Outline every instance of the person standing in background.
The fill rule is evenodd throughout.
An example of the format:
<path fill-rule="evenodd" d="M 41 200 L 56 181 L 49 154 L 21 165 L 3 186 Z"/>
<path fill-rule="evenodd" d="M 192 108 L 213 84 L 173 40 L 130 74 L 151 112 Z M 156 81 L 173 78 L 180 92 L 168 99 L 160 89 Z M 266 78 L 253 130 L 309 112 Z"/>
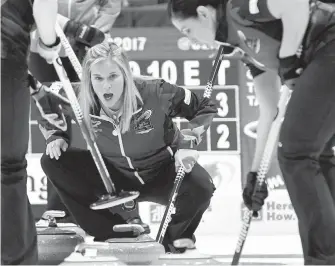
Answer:
<path fill-rule="evenodd" d="M 37 235 L 30 203 L 27 194 L 27 162 L 25 157 L 28 147 L 30 98 L 27 59 L 30 42 L 30 32 L 35 26 L 41 35 L 37 41 L 37 52 L 43 57 L 42 61 L 50 63 L 57 57 L 60 49 L 60 41 L 56 34 L 54 26 L 57 18 L 57 0 L 1 0 L 1 6 L 1 136 L 1 261 L 1 265 L 36 265 L 38 260 L 37 241 Z M 44 110 L 43 101 L 44 90 L 35 91 L 31 89 L 31 94 L 35 101 L 43 100 L 37 105 Z"/>

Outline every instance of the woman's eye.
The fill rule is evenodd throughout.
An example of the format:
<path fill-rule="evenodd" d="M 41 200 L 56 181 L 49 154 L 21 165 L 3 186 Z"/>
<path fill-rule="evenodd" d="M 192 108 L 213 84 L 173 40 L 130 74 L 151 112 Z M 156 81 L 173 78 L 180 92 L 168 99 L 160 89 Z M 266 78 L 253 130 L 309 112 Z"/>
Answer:
<path fill-rule="evenodd" d="M 101 81 L 103 79 L 100 77 L 95 77 L 94 79 L 98 81 Z"/>
<path fill-rule="evenodd" d="M 113 74 L 108 77 L 111 79 L 115 79 L 117 76 L 117 74 Z"/>

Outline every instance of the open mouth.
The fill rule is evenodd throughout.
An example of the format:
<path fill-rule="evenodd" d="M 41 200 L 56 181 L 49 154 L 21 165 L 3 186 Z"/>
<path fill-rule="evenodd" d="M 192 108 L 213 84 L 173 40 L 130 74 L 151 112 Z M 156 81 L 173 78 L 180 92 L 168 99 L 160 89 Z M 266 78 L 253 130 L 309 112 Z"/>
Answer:
<path fill-rule="evenodd" d="M 104 94 L 103 95 L 104 99 L 108 101 L 112 99 L 113 97 L 113 93 L 106 93 Z"/>

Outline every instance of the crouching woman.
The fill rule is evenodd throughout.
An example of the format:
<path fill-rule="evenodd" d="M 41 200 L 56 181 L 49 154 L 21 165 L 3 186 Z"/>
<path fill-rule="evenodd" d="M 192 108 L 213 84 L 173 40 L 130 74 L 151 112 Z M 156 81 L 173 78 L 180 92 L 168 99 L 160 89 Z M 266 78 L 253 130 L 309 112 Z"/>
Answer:
<path fill-rule="evenodd" d="M 139 201 L 148 201 L 167 205 L 176 175 L 176 170 L 180 165 L 184 166 L 187 172 L 181 186 L 176 202 L 176 212 L 172 217 L 163 243 L 167 252 L 176 252 L 172 244 L 175 239 L 184 238 L 192 239 L 204 212 L 208 207 L 215 188 L 209 175 L 197 162 L 198 156 L 196 148 L 216 113 L 216 106 L 208 99 L 200 97 L 186 89 L 168 83 L 161 79 L 150 79 L 142 77 L 133 77 L 128 60 L 123 50 L 108 39 L 89 49 L 83 63 L 83 74 L 78 96 L 85 120 L 89 126 L 92 138 L 96 141 L 111 177 L 118 190 L 135 190 L 140 192 Z M 103 241 L 112 237 L 121 237 L 125 235 L 113 231 L 113 225 L 125 223 L 122 217 L 107 210 L 91 210 L 89 206 L 106 192 L 103 184 L 89 151 L 70 147 L 70 122 L 66 132 L 59 131 L 42 121 L 40 125 L 46 136 L 48 145 L 58 145 L 59 155 L 63 147 L 67 150 L 56 160 L 50 158 L 50 154 L 44 154 L 41 160 L 42 168 L 57 190 L 63 201 L 79 225 L 97 240 Z M 175 117 L 182 117 L 188 120 L 188 128 L 180 131 L 171 120 Z M 69 117 L 71 108 L 67 106 L 64 111 Z"/>

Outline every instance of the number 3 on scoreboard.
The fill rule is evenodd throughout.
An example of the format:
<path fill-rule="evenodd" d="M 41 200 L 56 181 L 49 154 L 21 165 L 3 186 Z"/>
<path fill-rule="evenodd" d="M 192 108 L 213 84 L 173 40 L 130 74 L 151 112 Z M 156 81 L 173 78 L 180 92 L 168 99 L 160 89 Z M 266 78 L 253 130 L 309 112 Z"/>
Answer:
<path fill-rule="evenodd" d="M 221 135 L 220 136 L 217 143 L 217 148 L 220 149 L 229 149 L 230 147 L 230 142 L 228 141 L 229 133 L 230 135 L 229 128 L 226 124 L 221 124 L 217 126 L 217 133 Z"/>
<path fill-rule="evenodd" d="M 220 108 L 218 108 L 218 114 L 220 117 L 224 117 L 228 114 L 229 110 L 228 101 L 228 97 L 226 93 L 224 92 L 219 92 L 216 96 L 216 100 L 220 101 L 219 102 Z"/>

